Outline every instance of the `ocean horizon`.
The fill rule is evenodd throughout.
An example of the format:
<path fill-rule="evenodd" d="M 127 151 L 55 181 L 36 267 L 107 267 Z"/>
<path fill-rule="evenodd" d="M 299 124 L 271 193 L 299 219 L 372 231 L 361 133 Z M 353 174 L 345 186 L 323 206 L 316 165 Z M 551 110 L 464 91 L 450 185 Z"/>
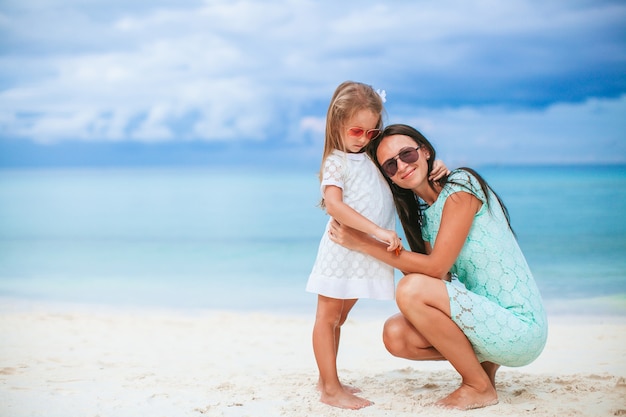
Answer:
<path fill-rule="evenodd" d="M 304 290 L 328 216 L 317 207 L 320 195 L 315 171 L 232 170 L 201 168 L 140 168 L 28 168 L 0 169 L 0 298 L 137 307 L 192 309 L 218 309 L 313 314 L 317 298 Z M 514 229 L 542 293 L 549 314 L 626 314 L 626 184 L 626 165 L 479 166 L 478 170 L 507 204 Z M 365 314 L 388 314 L 396 310 L 393 302 L 360 300 L 355 311 Z"/>

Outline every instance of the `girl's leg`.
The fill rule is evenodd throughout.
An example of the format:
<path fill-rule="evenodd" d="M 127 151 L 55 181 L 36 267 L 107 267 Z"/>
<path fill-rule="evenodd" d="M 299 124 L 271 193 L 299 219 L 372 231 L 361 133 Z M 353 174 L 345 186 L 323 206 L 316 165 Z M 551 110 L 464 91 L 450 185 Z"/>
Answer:
<path fill-rule="evenodd" d="M 336 328 L 335 333 L 336 355 L 338 355 L 339 346 L 340 342 L 341 328 L 347 319 L 349 313 L 359 299 L 348 299 L 344 301 L 344 307 L 342 311 L 342 315 L 340 319 L 339 323 Z M 357 393 L 362 391 L 359 388 L 348 385 L 342 384 L 343 388 L 347 390 L 352 393 Z"/>
<path fill-rule="evenodd" d="M 344 388 L 339 381 L 336 364 L 338 346 L 339 330 L 340 325 L 344 322 L 350 310 L 357 300 L 345 300 L 335 299 L 318 295 L 318 302 L 316 318 L 313 333 L 313 348 L 320 375 L 319 387 L 321 392 L 321 401 L 333 406 L 350 409 L 358 409 L 371 405 L 370 401 L 356 396 Z"/>
<path fill-rule="evenodd" d="M 461 387 L 443 399 L 437 402 L 438 405 L 448 408 L 466 409 L 483 407 L 497 403 L 497 394 L 489 376 L 479 362 L 468 339 L 462 331 L 450 317 L 450 303 L 447 290 L 443 281 L 422 275 L 415 274 L 404 277 L 399 283 L 396 294 L 397 303 L 406 320 L 416 329 L 418 335 L 430 343 L 436 352 L 449 361 L 462 377 Z M 492 376 L 495 378 L 495 369 Z"/>

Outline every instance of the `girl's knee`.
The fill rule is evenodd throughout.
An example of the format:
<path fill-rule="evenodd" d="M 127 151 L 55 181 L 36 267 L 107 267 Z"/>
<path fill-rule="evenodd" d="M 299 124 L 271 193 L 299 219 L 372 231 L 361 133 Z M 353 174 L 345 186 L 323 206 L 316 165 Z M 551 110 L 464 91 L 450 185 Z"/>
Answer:
<path fill-rule="evenodd" d="M 348 313 L 356 301 L 357 300 L 349 300 L 349 303 L 345 300 L 333 299 L 325 297 L 319 297 L 316 315 L 316 322 L 334 326 L 335 327 L 339 327 L 346 321 Z"/>
<path fill-rule="evenodd" d="M 344 301 L 344 303 L 339 321 L 337 324 L 338 327 L 340 327 L 346 322 L 348 315 L 358 300 L 354 299 L 350 299 L 352 300 L 348 300 Z"/>
<path fill-rule="evenodd" d="M 322 310 L 318 309 L 315 319 L 316 323 L 327 325 L 331 325 L 334 327 L 339 326 L 341 319 L 341 314 L 332 311 Z"/>

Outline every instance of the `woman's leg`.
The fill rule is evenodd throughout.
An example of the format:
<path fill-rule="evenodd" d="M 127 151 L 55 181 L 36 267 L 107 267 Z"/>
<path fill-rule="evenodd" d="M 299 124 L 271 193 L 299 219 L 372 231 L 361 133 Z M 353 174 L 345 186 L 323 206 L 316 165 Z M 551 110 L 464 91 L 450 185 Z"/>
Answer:
<path fill-rule="evenodd" d="M 500 367 L 500 365 L 492 362 L 486 361 L 481 363 L 481 365 L 484 370 L 488 376 L 490 380 L 492 385 L 495 389 L 496 386 L 495 377 L 497 371 Z"/>
<path fill-rule="evenodd" d="M 318 302 L 316 318 L 313 333 L 313 348 L 320 375 L 319 387 L 321 392 L 321 401 L 327 404 L 341 408 L 358 409 L 371 405 L 370 401 L 356 396 L 341 385 L 338 377 L 336 363 L 341 324 L 345 321 L 349 312 L 357 300 L 345 300 L 335 299 L 318 295 Z"/>
<path fill-rule="evenodd" d="M 433 349 L 452 364 L 462 378 L 461 387 L 443 399 L 437 402 L 438 405 L 448 408 L 466 409 L 483 407 L 497 403 L 497 394 L 489 376 L 485 371 L 478 360 L 469 341 L 463 332 L 450 318 L 450 303 L 447 290 L 444 282 L 438 279 L 416 274 L 412 274 L 404 277 L 399 283 L 396 294 L 397 303 L 406 320 L 416 329 L 416 333 L 431 345 Z"/>
<path fill-rule="evenodd" d="M 387 350 L 394 356 L 411 360 L 446 360 L 432 345 L 429 341 L 425 339 L 409 321 L 400 313 L 389 318 L 385 323 L 383 329 L 383 341 Z"/>

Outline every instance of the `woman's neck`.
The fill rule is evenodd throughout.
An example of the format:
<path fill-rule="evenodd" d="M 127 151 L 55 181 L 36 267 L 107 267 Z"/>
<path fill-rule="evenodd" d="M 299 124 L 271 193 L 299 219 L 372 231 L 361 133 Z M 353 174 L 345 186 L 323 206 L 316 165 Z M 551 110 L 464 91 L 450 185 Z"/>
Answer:
<path fill-rule="evenodd" d="M 436 201 L 438 197 L 441 192 L 442 188 L 437 182 L 431 183 L 426 181 L 422 186 L 412 191 L 430 207 Z"/>

